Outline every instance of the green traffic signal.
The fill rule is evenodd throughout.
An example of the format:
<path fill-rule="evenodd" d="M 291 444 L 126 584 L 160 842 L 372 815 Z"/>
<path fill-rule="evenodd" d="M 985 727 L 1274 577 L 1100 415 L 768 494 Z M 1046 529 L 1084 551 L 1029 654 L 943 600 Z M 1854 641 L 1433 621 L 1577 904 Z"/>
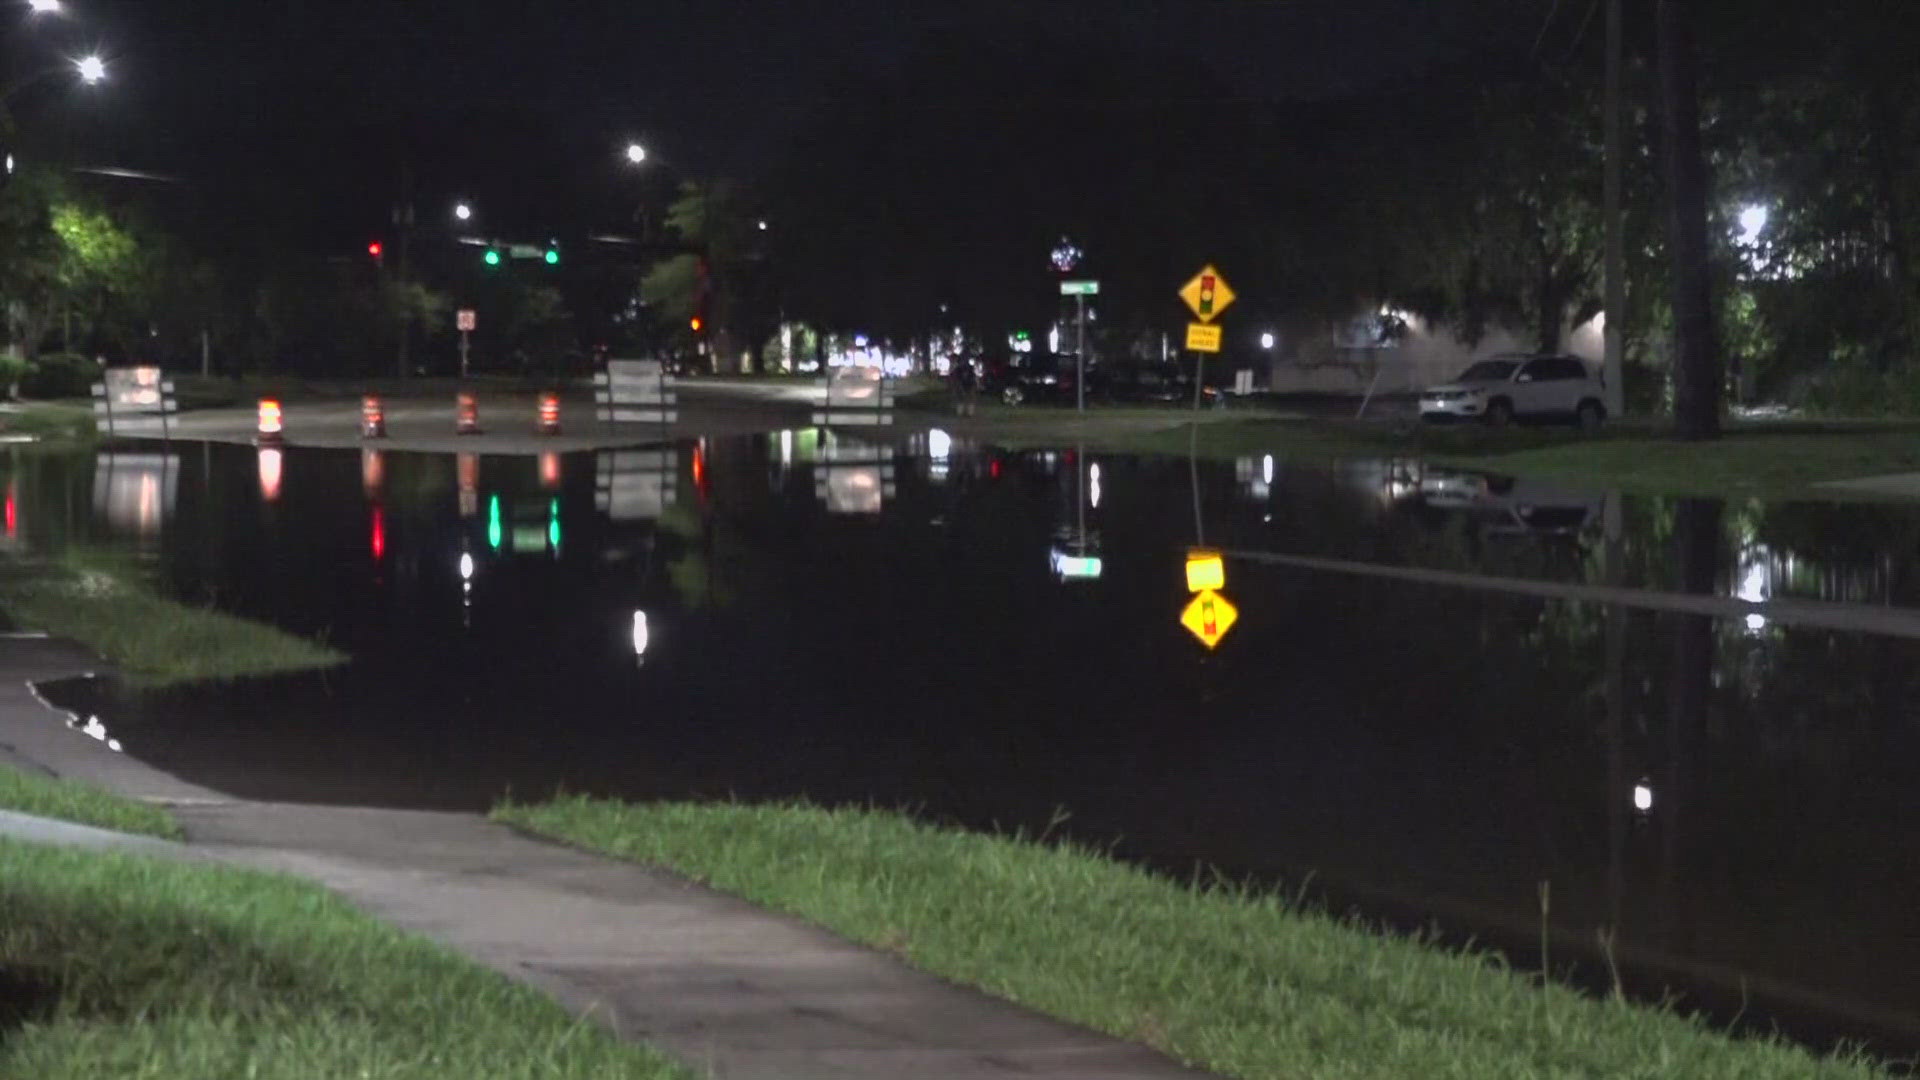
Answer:
<path fill-rule="evenodd" d="M 484 253 L 484 261 L 487 266 L 492 267 L 500 265 L 501 261 L 501 255 L 497 250 L 489 249 Z"/>
<path fill-rule="evenodd" d="M 559 252 L 555 249 L 550 248 L 545 252 L 544 259 L 548 265 L 557 265 L 560 260 Z"/>

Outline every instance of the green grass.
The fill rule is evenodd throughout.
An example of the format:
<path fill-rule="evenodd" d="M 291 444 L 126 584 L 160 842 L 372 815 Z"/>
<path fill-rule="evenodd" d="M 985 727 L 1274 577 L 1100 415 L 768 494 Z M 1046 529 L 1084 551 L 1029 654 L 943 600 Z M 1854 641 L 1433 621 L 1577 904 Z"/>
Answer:
<path fill-rule="evenodd" d="M 0 413 L 0 434 L 17 434 L 32 435 L 44 440 L 63 440 L 82 441 L 94 439 L 96 433 L 91 404 L 86 402 L 52 401 L 27 403 L 10 407 Z"/>
<path fill-rule="evenodd" d="M 478 967 L 426 941 L 378 924 L 321 888 L 266 874 L 0 841 L 0 1017 L 0 1076 L 52 1080 L 246 1077 L 250 1080 L 370 1080 L 678 1078 L 691 1075 L 654 1051 L 621 1043 L 591 1021 L 577 1020 L 545 996 Z"/>
<path fill-rule="evenodd" d="M 0 580 L 0 608 L 18 624 L 75 640 L 94 649 L 141 683 L 156 685 L 214 679 L 229 679 L 327 667 L 346 662 L 347 656 L 326 646 L 258 622 L 171 599 L 159 594 L 140 571 L 125 563 L 97 555 L 74 553 L 53 564 L 9 567 Z"/>
<path fill-rule="evenodd" d="M 1884 1075 L 1873 1065 L 1853 1058 L 1823 1058 L 1781 1042 L 1734 1039 L 1679 1014 L 1613 999 L 1596 1000 L 1506 968 L 1494 959 L 1383 933 L 1298 906 L 1277 895 L 1187 886 L 1071 844 L 1033 842 L 933 827 L 894 813 L 795 806 L 643 805 L 570 797 L 537 806 L 502 806 L 496 818 L 604 853 L 664 867 L 757 903 L 806 918 L 938 974 L 1117 1036 L 1145 1041 L 1186 1062 L 1230 1076 L 1268 1078 L 1467 1078 L 1512 1077 L 1864 1078 Z"/>
<path fill-rule="evenodd" d="M 1619 424 L 1592 438 L 1564 428 L 1519 427 L 1496 431 L 1476 426 L 1444 427 L 1316 419 L 1246 419 L 1230 413 L 1228 419 L 1212 416 L 1194 432 L 1175 417 L 1153 427 L 1087 425 L 1074 431 L 1091 448 L 1110 451 L 1183 455 L 1192 449 L 1205 458 L 1224 459 L 1267 453 L 1303 460 L 1411 458 L 1438 464 L 1525 476 L 1551 477 L 1650 494 L 1729 496 L 1829 495 L 1811 487 L 1822 482 L 1920 470 L 1920 425 L 1909 423 L 1820 423 L 1772 421 L 1730 424 L 1723 439 L 1690 443 L 1666 437 L 1648 425 Z M 1072 424 L 1071 417 L 1039 413 L 1019 427 L 1009 423 L 990 437 L 1013 446 L 1060 442 Z"/>
<path fill-rule="evenodd" d="M 183 834 L 177 822 L 163 809 L 107 792 L 91 785 L 0 765 L 0 808 L 119 831 L 179 840 Z"/>

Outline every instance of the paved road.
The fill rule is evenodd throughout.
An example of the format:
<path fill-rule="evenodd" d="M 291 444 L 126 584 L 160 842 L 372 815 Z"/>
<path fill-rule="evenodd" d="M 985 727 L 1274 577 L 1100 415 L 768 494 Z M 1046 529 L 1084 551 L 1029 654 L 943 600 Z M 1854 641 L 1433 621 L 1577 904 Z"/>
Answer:
<path fill-rule="evenodd" d="M 103 742 L 74 730 L 30 692 L 24 680 L 80 673 L 97 667 L 83 651 L 55 640 L 0 638 L 0 761 L 100 783 L 118 791 L 170 805 L 187 829 L 190 844 L 176 845 L 0 812 L 0 833 L 42 842 L 108 847 L 290 872 L 318 881 L 394 925 L 432 937 L 511 977 L 544 989 L 576 1013 L 608 1024 L 618 1035 L 662 1046 L 717 1080 L 826 1080 L 911 1077 L 962 1080 L 1157 1080 L 1200 1076 L 1143 1047 L 1098 1035 L 926 975 L 873 951 L 670 875 L 532 839 L 473 815 L 255 803 L 181 782 L 107 749 Z"/>

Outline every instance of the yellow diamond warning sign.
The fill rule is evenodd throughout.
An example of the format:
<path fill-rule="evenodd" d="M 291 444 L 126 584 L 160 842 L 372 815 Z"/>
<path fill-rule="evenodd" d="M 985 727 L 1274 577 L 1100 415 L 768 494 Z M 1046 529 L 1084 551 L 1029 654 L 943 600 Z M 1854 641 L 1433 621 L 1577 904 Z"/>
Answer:
<path fill-rule="evenodd" d="M 1178 292 L 1200 322 L 1209 323 L 1234 301 L 1236 295 L 1216 269 L 1208 264 Z"/>
<path fill-rule="evenodd" d="M 1215 647 L 1237 620 L 1237 609 L 1222 595 L 1208 588 L 1195 595 L 1182 612 L 1180 618 L 1181 623 L 1210 649 Z"/>

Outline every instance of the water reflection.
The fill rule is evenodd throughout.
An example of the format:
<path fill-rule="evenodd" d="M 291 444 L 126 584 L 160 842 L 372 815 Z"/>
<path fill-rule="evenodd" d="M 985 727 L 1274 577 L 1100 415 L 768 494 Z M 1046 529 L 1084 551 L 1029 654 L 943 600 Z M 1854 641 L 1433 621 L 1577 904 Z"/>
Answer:
<path fill-rule="evenodd" d="M 674 449 L 599 450 L 595 455 L 595 507 L 613 522 L 639 522 L 656 520 L 678 499 L 679 455 Z"/>
<path fill-rule="evenodd" d="M 99 452 L 94 457 L 93 501 L 96 513 L 116 531 L 142 537 L 157 536 L 173 512 L 178 496 L 179 459 L 176 453 L 134 452 Z M 13 532 L 9 515 L 9 535 Z"/>
<path fill-rule="evenodd" d="M 254 451 L 216 447 L 205 484 L 189 475 L 156 568 L 177 592 L 331 639 L 357 662 L 324 678 L 109 695 L 72 709 L 103 720 L 146 760 L 216 787 L 264 798 L 484 808 L 505 788 L 533 797 L 557 787 L 646 798 L 798 796 L 913 806 L 963 823 L 1040 824 L 1065 805 L 1080 835 L 1154 863 L 1294 882 L 1310 869 L 1337 896 L 1503 942 L 1538 940 L 1538 882 L 1552 882 L 1552 930 L 1579 944 L 1611 929 L 1626 964 L 1712 966 L 1909 1016 L 1920 997 L 1920 943 L 1905 932 L 1920 885 L 1913 761 L 1920 760 L 1920 644 L 1807 628 L 1782 615 L 1752 634 L 1744 622 L 1242 564 L 1224 569 L 1243 617 L 1211 654 L 1174 617 L 1187 598 L 1176 562 L 1196 538 L 1348 559 L 1763 600 L 1825 591 L 1901 603 L 1920 582 L 1920 510 L 1602 497 L 1381 462 L 1327 469 L 1253 456 L 1250 468 L 1054 451 L 992 452 L 948 438 L 940 477 L 934 440 L 853 441 L 806 431 L 708 444 L 701 457 L 709 498 L 682 498 L 692 444 L 576 456 L 552 489 L 532 456 L 507 465 L 390 452 L 378 499 L 366 502 L 364 458 L 293 449 L 302 484 L 267 523 L 253 508 Z M 86 542 L 110 522 L 84 498 L 98 463 L 89 457 L 10 462 L 22 534 L 33 543 Z M 456 484 L 488 504 L 463 519 L 447 496 Z M 1576 507 L 1578 522 L 1554 526 L 1533 510 Z M 421 717 L 459 716 L 460 739 Z"/>
<path fill-rule="evenodd" d="M 822 442 L 819 457 L 813 467 L 815 494 L 831 514 L 878 515 L 896 491 L 892 448 L 864 442 L 828 431 Z"/>

